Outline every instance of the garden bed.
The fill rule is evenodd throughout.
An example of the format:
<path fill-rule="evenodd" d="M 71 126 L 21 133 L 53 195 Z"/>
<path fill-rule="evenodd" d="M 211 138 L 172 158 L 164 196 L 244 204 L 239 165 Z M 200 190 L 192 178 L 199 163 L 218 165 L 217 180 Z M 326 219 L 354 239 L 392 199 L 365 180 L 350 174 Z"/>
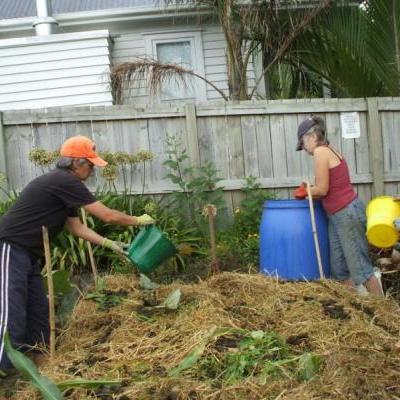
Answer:
<path fill-rule="evenodd" d="M 78 378 L 93 379 L 114 379 L 122 381 L 120 386 L 93 390 L 77 389 L 68 391 L 65 397 L 71 399 L 150 399 L 154 400 L 191 399 L 379 399 L 395 399 L 400 397 L 400 312 L 398 304 L 390 299 L 380 300 L 357 296 L 333 281 L 286 283 L 256 274 L 222 273 L 195 284 L 174 282 L 151 291 L 141 290 L 137 277 L 124 275 L 106 277 L 108 294 L 121 295 L 122 301 L 111 306 L 100 308 L 99 303 L 89 299 L 80 300 L 74 311 L 68 328 L 59 335 L 56 358 L 43 368 L 41 372 L 57 382 Z M 178 287 L 182 294 L 178 310 L 154 308 Z M 41 398 L 32 388 L 22 381 L 17 381 L 15 399 L 22 400 Z"/>

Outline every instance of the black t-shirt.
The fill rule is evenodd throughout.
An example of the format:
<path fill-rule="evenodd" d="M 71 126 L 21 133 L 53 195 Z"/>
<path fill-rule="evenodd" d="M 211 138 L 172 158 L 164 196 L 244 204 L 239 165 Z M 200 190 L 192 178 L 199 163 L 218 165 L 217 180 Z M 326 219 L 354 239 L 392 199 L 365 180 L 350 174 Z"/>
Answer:
<path fill-rule="evenodd" d="M 68 217 L 78 217 L 78 207 L 96 202 L 95 198 L 81 181 L 68 170 L 55 169 L 31 181 L 22 191 L 15 203 L 5 215 L 0 218 L 0 239 L 16 245 L 25 249 L 34 257 L 40 257 L 43 253 L 42 226 L 46 226 L 48 230 L 50 239 L 56 236 L 63 228 Z"/>

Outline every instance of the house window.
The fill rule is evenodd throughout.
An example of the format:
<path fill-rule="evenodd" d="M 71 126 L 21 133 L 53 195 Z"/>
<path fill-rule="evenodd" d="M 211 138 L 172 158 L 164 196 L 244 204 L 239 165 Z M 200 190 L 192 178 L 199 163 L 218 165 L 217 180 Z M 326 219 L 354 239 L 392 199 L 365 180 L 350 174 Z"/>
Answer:
<path fill-rule="evenodd" d="M 191 53 L 191 45 L 190 41 L 181 41 L 183 42 L 156 43 L 156 59 L 163 63 L 171 63 L 176 64 L 186 69 L 192 69 L 193 67 Z M 163 85 L 161 95 L 163 100 L 178 99 L 186 99 L 194 98 L 192 79 L 186 79 L 189 85 L 184 85 L 181 79 L 172 79 Z"/>
<path fill-rule="evenodd" d="M 170 33 L 146 35 L 146 48 L 147 54 L 163 63 L 172 63 L 193 71 L 204 77 L 204 61 L 201 48 L 201 37 L 199 32 Z M 206 99 L 206 89 L 203 81 L 187 74 L 183 83 L 182 79 L 172 77 L 169 81 L 164 83 L 161 90 L 161 101 L 172 101 L 187 100 L 202 101 Z"/>

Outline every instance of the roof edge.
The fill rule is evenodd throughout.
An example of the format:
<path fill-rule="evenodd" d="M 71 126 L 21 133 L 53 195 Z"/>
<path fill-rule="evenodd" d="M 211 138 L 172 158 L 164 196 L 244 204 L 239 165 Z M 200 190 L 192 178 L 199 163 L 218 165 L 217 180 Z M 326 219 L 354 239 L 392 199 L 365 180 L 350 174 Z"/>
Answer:
<path fill-rule="evenodd" d="M 104 30 L 98 30 L 79 32 L 61 33 L 48 35 L 23 37 L 4 39 L 0 39 L 0 48 L 15 47 L 28 46 L 32 45 L 54 43 L 92 39 L 104 38 L 108 39 L 110 36 L 110 31 L 106 29 Z"/>
<path fill-rule="evenodd" d="M 143 7 L 136 7 L 112 9 L 90 11 L 53 14 L 60 26 L 71 26 L 109 22 L 114 22 L 132 20 L 162 19 L 183 16 L 196 16 L 209 14 L 209 11 L 201 11 L 192 7 L 185 6 L 178 10 L 176 7 L 166 7 L 166 8 L 142 6 Z M 7 19 L 0 20 L 0 32 L 27 30 L 31 29 L 36 16 L 31 17 Z"/>

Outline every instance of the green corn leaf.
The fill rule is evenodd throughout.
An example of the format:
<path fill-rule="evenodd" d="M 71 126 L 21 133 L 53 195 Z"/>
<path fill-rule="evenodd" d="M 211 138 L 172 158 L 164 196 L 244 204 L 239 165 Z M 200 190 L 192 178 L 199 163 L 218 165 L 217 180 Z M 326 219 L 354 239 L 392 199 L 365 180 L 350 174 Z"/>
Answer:
<path fill-rule="evenodd" d="M 299 358 L 298 367 L 298 376 L 300 380 L 308 381 L 315 377 L 318 372 L 322 362 L 321 358 L 317 355 L 312 353 L 305 353 Z"/>
<path fill-rule="evenodd" d="M 13 365 L 25 378 L 31 382 L 33 386 L 39 390 L 44 400 L 62 400 L 63 396 L 56 384 L 46 377 L 41 375 L 33 362 L 23 354 L 13 348 L 7 331 L 4 337 L 4 343 L 5 349 L 10 360 Z"/>
<path fill-rule="evenodd" d="M 79 388 L 94 389 L 105 386 L 118 386 L 122 384 L 122 381 L 116 380 L 92 380 L 76 379 L 78 380 L 74 380 L 66 381 L 62 382 L 57 385 L 60 390 L 64 391 L 71 388 Z"/>
<path fill-rule="evenodd" d="M 204 353 L 207 343 L 208 342 L 204 341 L 203 342 L 194 348 L 181 362 L 176 368 L 172 369 L 170 373 L 168 374 L 171 376 L 175 376 L 179 375 L 182 371 L 187 369 L 194 365 L 202 355 Z"/>
<path fill-rule="evenodd" d="M 61 270 L 56 270 L 52 271 L 54 290 L 55 295 L 62 295 L 64 296 L 71 292 L 72 288 L 73 290 L 74 285 L 71 284 L 70 277 L 70 273 L 69 271 L 64 269 L 59 269 Z M 47 276 L 43 276 L 43 282 L 46 289 L 48 292 L 47 281 Z"/>
<path fill-rule="evenodd" d="M 53 276 L 54 293 L 58 294 L 67 295 L 73 289 L 74 285 L 71 284 L 70 277 L 70 271 L 66 270 L 56 270 L 52 272 Z"/>

